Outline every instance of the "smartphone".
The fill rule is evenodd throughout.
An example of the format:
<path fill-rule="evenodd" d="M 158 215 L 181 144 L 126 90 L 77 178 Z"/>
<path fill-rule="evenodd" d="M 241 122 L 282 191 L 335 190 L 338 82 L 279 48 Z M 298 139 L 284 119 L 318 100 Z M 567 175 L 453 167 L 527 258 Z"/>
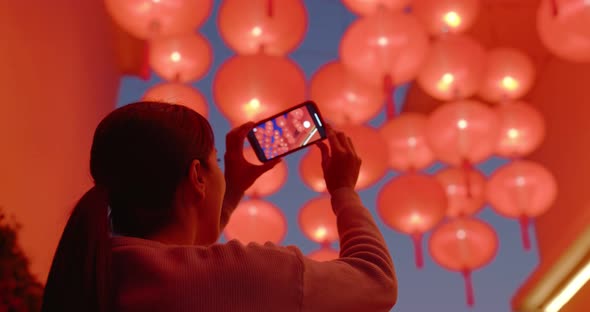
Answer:
<path fill-rule="evenodd" d="M 326 138 L 326 131 L 324 122 L 315 103 L 311 101 L 307 101 L 256 123 L 252 130 L 248 133 L 247 137 L 254 151 L 261 162 L 266 162 L 272 159 L 285 156 L 296 151 L 306 147 Z"/>

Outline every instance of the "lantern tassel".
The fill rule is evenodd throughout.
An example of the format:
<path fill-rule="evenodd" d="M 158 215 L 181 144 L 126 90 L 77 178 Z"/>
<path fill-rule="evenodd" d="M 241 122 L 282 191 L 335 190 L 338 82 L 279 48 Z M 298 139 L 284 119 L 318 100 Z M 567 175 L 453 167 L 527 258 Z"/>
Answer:
<path fill-rule="evenodd" d="M 267 0 L 267 16 L 270 18 L 272 18 L 274 14 L 274 9 L 273 0 Z"/>
<path fill-rule="evenodd" d="M 383 83 L 383 91 L 386 97 L 386 107 L 387 119 L 393 119 L 395 116 L 395 106 L 394 89 L 392 76 L 388 74 L 388 75 L 384 76 Z"/>
<path fill-rule="evenodd" d="M 473 197 L 471 184 L 470 177 L 471 170 L 473 170 L 473 167 L 470 161 L 466 159 L 464 159 L 462 163 L 463 174 L 464 176 L 464 180 L 466 191 L 466 196 L 468 199 L 472 199 Z"/>
<path fill-rule="evenodd" d="M 519 218 L 519 221 L 521 230 L 521 234 L 523 247 L 525 251 L 529 251 L 531 249 L 531 245 L 529 233 L 529 218 L 525 215 L 524 215 Z"/>
<path fill-rule="evenodd" d="M 469 307 L 473 307 L 474 305 L 474 293 L 472 281 L 471 276 L 471 271 L 467 269 L 466 269 L 462 271 L 462 273 L 465 285 L 465 288 L 466 302 Z"/>
<path fill-rule="evenodd" d="M 422 235 L 420 234 L 413 234 L 412 236 L 412 240 L 414 245 L 415 257 L 415 264 L 418 269 L 422 269 L 424 266 L 423 256 L 422 243 Z"/>

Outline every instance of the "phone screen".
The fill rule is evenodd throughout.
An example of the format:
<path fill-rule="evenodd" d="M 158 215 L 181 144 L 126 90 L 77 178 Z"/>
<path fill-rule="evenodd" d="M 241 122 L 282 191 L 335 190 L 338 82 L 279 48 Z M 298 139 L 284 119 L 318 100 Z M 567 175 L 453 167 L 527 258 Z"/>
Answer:
<path fill-rule="evenodd" d="M 250 142 L 259 159 L 264 162 L 274 158 L 283 156 L 314 143 L 325 138 L 326 136 L 324 125 L 316 106 L 313 102 L 306 102 L 262 121 L 255 125 L 249 135 Z"/>

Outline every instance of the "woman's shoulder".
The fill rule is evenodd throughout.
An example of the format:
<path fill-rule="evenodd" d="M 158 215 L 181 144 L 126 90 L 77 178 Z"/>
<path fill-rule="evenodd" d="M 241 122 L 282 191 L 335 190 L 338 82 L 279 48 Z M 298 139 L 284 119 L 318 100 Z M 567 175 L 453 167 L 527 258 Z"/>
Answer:
<path fill-rule="evenodd" d="M 217 264 L 229 264 L 238 262 L 242 265 L 275 262 L 282 262 L 286 264 L 301 265 L 303 256 L 300 250 L 294 246 L 278 246 L 269 242 L 263 244 L 255 243 L 251 243 L 245 244 L 237 240 L 233 240 L 223 243 L 218 243 L 208 246 L 182 245 L 166 244 L 156 241 L 141 238 L 122 236 L 116 236 L 111 238 L 113 256 L 117 258 L 123 258 L 137 261 L 144 258 L 161 261 L 164 260 L 176 262 L 195 261 L 202 263 L 213 261 Z"/>
<path fill-rule="evenodd" d="M 159 242 L 136 238 L 112 237 L 113 273 L 121 293 L 119 301 L 122 307 L 157 306 L 168 307 L 183 304 L 195 304 L 190 309 L 181 307 L 173 310 L 211 310 L 207 300 L 192 301 L 186 298 L 212 298 L 218 311 L 239 311 L 238 307 L 249 306 L 254 311 L 289 311 L 282 306 L 290 302 L 293 307 L 299 307 L 302 298 L 303 266 L 300 251 L 294 247 L 282 247 L 271 244 L 244 244 L 234 240 L 209 246 L 189 246 L 164 244 Z"/>

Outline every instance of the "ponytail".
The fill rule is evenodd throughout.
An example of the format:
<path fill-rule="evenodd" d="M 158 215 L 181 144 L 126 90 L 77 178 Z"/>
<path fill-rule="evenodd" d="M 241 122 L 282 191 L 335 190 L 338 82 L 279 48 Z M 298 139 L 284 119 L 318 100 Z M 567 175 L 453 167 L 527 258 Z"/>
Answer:
<path fill-rule="evenodd" d="M 110 229 L 108 217 L 108 193 L 101 187 L 95 186 L 84 194 L 75 207 L 66 225 L 56 251 L 48 277 L 45 289 L 41 312 L 60 311 L 66 312 L 73 311 L 104 312 L 112 311 L 113 295 L 112 290 Z"/>

